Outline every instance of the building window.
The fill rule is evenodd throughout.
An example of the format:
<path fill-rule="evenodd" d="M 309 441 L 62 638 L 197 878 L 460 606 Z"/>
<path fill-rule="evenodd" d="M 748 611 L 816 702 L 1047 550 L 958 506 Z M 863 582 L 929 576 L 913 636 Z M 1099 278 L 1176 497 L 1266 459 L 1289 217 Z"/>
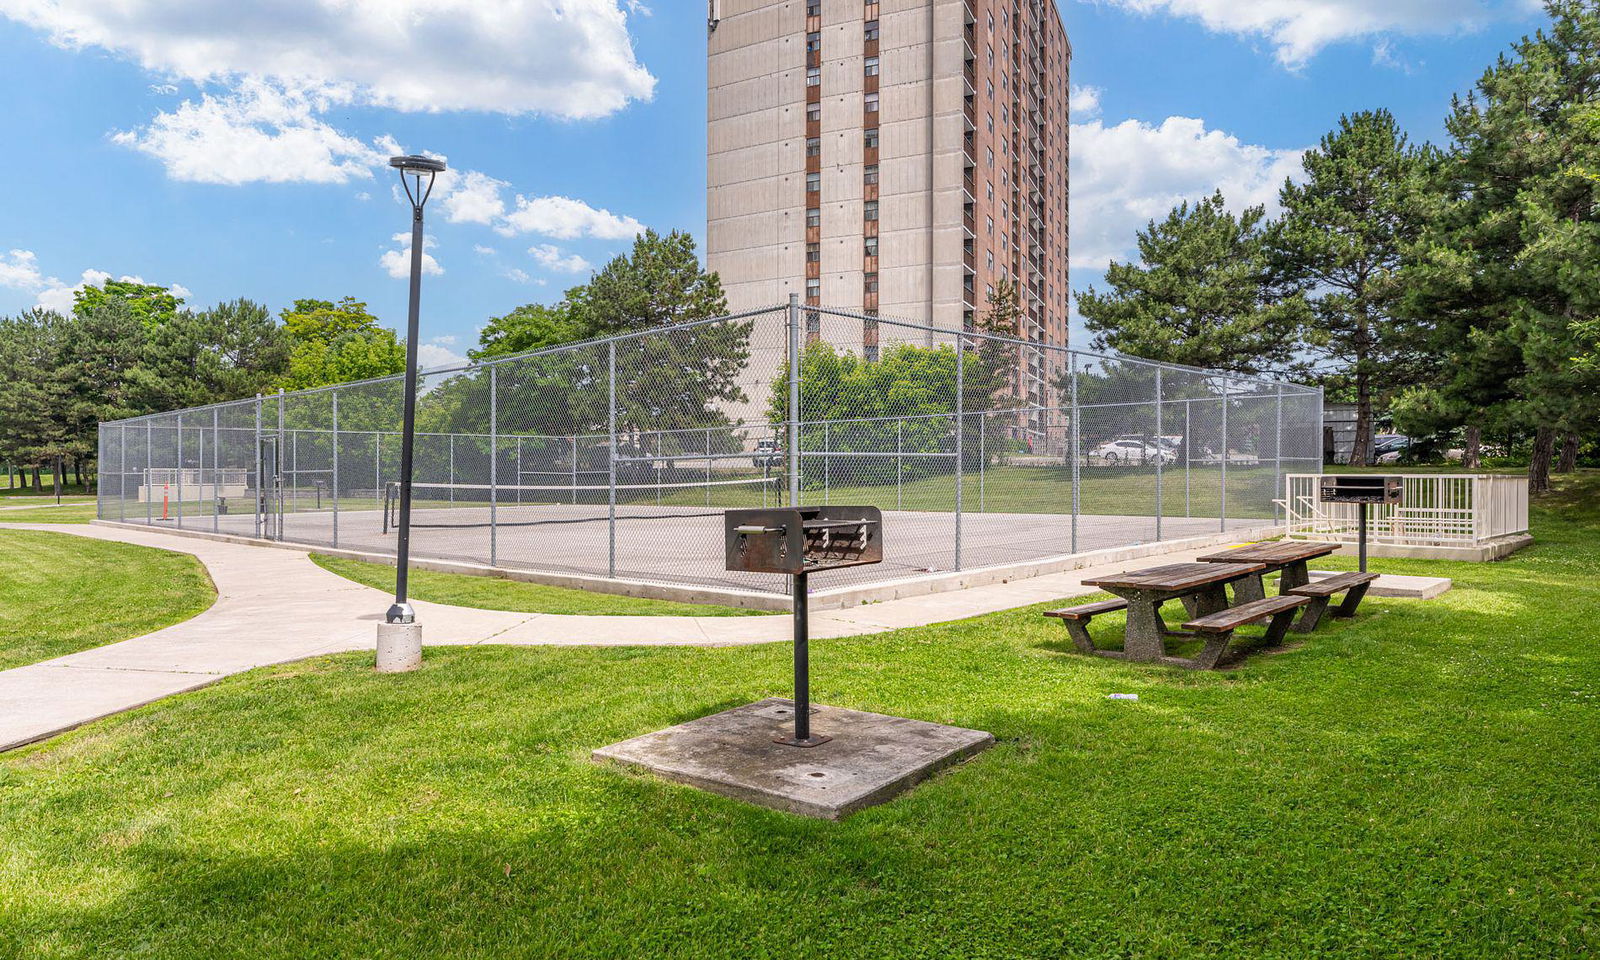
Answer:
<path fill-rule="evenodd" d="M 810 299 L 820 299 L 820 278 L 808 278 L 806 284 L 806 296 Z"/>
<path fill-rule="evenodd" d="M 864 352 L 863 357 L 866 362 L 877 362 L 879 359 L 879 346 L 876 344 L 869 344 L 864 346 Z"/>
<path fill-rule="evenodd" d="M 988 98 L 992 100 L 994 97 L 994 86 L 992 78 L 986 78 L 986 91 Z"/>
<path fill-rule="evenodd" d="M 993 46 L 989 45 L 987 48 L 987 57 L 988 67 L 993 68 L 995 58 Z"/>
<path fill-rule="evenodd" d="M 820 172 L 811 172 L 806 174 L 806 188 L 807 192 L 816 192 L 820 191 Z"/>
<path fill-rule="evenodd" d="M 878 273 L 874 272 L 864 274 L 864 293 L 877 293 L 879 289 Z"/>
<path fill-rule="evenodd" d="M 986 199 L 992 201 L 994 197 L 994 189 L 992 181 L 986 181 Z"/>
<path fill-rule="evenodd" d="M 994 267 L 994 256 L 992 250 L 986 252 L 986 265 L 988 270 L 993 271 Z"/>
<path fill-rule="evenodd" d="M 986 116 L 986 126 L 988 132 L 993 133 L 994 131 L 994 118 L 992 113 L 988 113 Z"/>
<path fill-rule="evenodd" d="M 820 138 L 808 138 L 806 142 L 806 157 L 815 157 L 820 156 Z"/>
<path fill-rule="evenodd" d="M 864 41 L 875 41 L 879 39 L 879 20 L 866 21 L 864 28 Z"/>
<path fill-rule="evenodd" d="M 878 112 L 879 108 L 879 96 L 878 92 L 870 92 L 865 95 L 865 111 L 869 113 Z"/>
<path fill-rule="evenodd" d="M 864 203 L 864 220 L 869 221 L 877 221 L 879 218 L 879 202 L 875 200 L 869 200 Z"/>
<path fill-rule="evenodd" d="M 869 164 L 864 166 L 863 179 L 864 184 L 877 184 L 879 181 L 879 168 L 877 164 Z"/>
<path fill-rule="evenodd" d="M 806 223 L 808 227 L 820 227 L 820 208 L 808 208 L 806 216 Z"/>
<path fill-rule="evenodd" d="M 820 33 L 813 32 L 807 34 L 806 41 L 806 48 L 807 52 L 816 52 L 820 51 L 821 45 L 821 38 Z"/>
<path fill-rule="evenodd" d="M 864 238 L 864 255 L 868 257 L 878 257 L 879 238 L 874 236 Z"/>
<path fill-rule="evenodd" d="M 992 216 L 986 216 L 986 230 L 989 234 L 993 234 L 994 222 Z"/>
<path fill-rule="evenodd" d="M 806 261 L 809 263 L 815 263 L 820 262 L 820 243 L 807 243 L 806 248 Z"/>
<path fill-rule="evenodd" d="M 807 0 L 806 11 L 808 16 L 820 16 L 821 8 L 821 0 Z"/>
<path fill-rule="evenodd" d="M 820 121 L 820 111 L 821 113 L 820 103 L 810 103 L 807 106 L 806 120 L 811 121 Z"/>
<path fill-rule="evenodd" d="M 864 76 L 877 76 L 879 73 L 879 58 L 876 56 L 869 56 L 864 59 Z"/>
<path fill-rule="evenodd" d="M 809 67 L 807 70 L 807 78 L 806 80 L 807 86 L 820 86 L 820 67 Z"/>
<path fill-rule="evenodd" d="M 875 126 L 864 130 L 864 146 L 868 149 L 877 149 L 879 145 L 879 130 Z"/>
<path fill-rule="evenodd" d="M 994 31 L 995 25 L 993 14 L 992 11 L 987 14 L 987 28 L 991 33 Z"/>
<path fill-rule="evenodd" d="M 986 147 L 986 161 L 988 166 L 993 167 L 994 165 L 994 150 L 990 147 Z"/>

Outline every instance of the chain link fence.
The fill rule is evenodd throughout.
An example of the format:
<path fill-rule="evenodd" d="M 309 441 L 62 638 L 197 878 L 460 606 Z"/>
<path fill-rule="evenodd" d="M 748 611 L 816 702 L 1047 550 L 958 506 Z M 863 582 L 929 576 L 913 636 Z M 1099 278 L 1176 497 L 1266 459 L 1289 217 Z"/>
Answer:
<path fill-rule="evenodd" d="M 1273 524 L 1285 474 L 1320 469 L 1322 397 L 1316 388 L 1090 353 L 974 332 L 959 333 L 845 311 L 793 305 L 623 335 L 423 374 L 418 381 L 412 555 L 522 570 L 782 592 L 782 579 L 724 571 L 721 513 L 732 507 L 864 503 L 885 511 L 885 563 L 824 574 L 830 586 L 983 567 Z M 100 424 L 99 518 L 393 556 L 404 378 L 399 376 Z"/>

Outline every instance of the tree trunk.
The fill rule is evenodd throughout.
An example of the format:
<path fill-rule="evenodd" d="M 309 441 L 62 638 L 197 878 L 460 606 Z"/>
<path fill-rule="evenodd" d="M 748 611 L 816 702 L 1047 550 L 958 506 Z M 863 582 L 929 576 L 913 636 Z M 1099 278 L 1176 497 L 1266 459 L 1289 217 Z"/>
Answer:
<path fill-rule="evenodd" d="M 1475 424 L 1467 426 L 1462 461 L 1463 470 L 1475 470 L 1481 468 L 1482 462 L 1481 450 L 1482 442 L 1482 428 Z"/>
<path fill-rule="evenodd" d="M 36 492 L 42 492 L 42 485 L 41 472 L 38 465 L 34 465 L 32 469 L 33 490 Z"/>
<path fill-rule="evenodd" d="M 1551 466 L 1554 451 L 1555 433 L 1550 427 L 1541 427 L 1537 430 L 1528 472 L 1530 493 L 1543 493 L 1549 491 Z"/>
<path fill-rule="evenodd" d="M 1579 436 L 1575 433 L 1570 432 L 1565 435 L 1561 448 L 1558 461 L 1555 469 L 1557 473 L 1569 474 L 1575 472 L 1577 465 L 1577 459 L 1579 448 Z"/>
<path fill-rule="evenodd" d="M 1371 466 L 1373 435 L 1372 401 L 1369 389 L 1364 377 L 1357 380 L 1357 411 L 1354 443 L 1349 463 L 1356 466 Z"/>

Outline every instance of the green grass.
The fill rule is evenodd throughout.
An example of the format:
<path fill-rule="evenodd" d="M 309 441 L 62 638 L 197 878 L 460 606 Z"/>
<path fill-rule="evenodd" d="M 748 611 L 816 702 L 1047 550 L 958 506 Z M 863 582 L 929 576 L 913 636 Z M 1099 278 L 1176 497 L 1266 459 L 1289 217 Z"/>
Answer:
<path fill-rule="evenodd" d="M 408 580 L 408 594 L 415 599 L 484 609 L 559 614 L 679 616 L 735 616 L 760 615 L 767 612 L 706 604 L 697 604 L 590 592 L 499 578 L 413 569 Z M 393 592 L 395 585 L 395 569 L 388 565 L 312 553 L 313 562 L 331 572 L 364 585 Z"/>
<path fill-rule="evenodd" d="M 41 957 L 1280 957 L 1580 957 L 1600 953 L 1600 587 L 1600 476 L 1590 473 L 1539 507 L 1533 548 L 1499 564 L 1375 561 L 1380 570 L 1447 572 L 1457 587 L 1435 602 L 1369 599 L 1357 621 L 1333 623 L 1282 654 L 1256 655 L 1238 670 L 1203 675 L 1082 657 L 1036 608 L 866 638 L 815 642 L 813 674 L 818 701 L 991 730 L 996 747 L 906 796 L 840 823 L 812 822 L 591 764 L 590 749 L 767 695 L 787 693 L 787 645 L 732 649 L 439 648 L 415 675 L 375 676 L 369 654 L 323 658 L 255 672 L 91 726 L 0 760 L 0 956 Z M 1139 693 L 1138 703 L 1107 701 L 1110 692 Z"/>
<path fill-rule="evenodd" d="M 141 635 L 190 618 L 210 607 L 216 593 L 201 563 L 191 555 L 54 533 L 0 529 L 0 669 L 7 669 Z"/>
<path fill-rule="evenodd" d="M 94 501 L 84 503 L 42 506 L 23 510 L 0 510 L 0 523 L 86 523 L 96 518 L 96 507 Z"/>

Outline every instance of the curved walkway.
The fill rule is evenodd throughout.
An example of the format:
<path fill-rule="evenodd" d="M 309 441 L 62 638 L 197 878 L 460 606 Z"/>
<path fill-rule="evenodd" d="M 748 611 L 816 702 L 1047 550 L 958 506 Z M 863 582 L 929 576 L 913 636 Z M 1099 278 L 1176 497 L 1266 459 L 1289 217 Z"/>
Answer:
<path fill-rule="evenodd" d="M 218 591 L 216 603 L 194 618 L 147 635 L 0 672 L 0 752 L 44 738 L 82 724 L 257 667 L 337 652 L 374 648 L 376 628 L 391 599 L 386 593 L 349 581 L 314 564 L 304 552 L 166 535 L 161 532 L 85 525 L 0 523 L 0 528 L 32 530 L 121 542 L 192 554 L 205 565 Z M 513 644 L 524 645 L 672 645 L 729 646 L 790 640 L 790 618 L 555 615 L 484 610 L 418 601 L 414 603 L 427 645 Z M 947 621 L 1093 592 L 1081 580 L 1128 567 L 1126 562 L 1004 583 L 812 614 L 811 637 L 822 639 L 866 634 Z M 1191 557 L 1191 551 L 1169 555 L 1172 560 Z"/>

